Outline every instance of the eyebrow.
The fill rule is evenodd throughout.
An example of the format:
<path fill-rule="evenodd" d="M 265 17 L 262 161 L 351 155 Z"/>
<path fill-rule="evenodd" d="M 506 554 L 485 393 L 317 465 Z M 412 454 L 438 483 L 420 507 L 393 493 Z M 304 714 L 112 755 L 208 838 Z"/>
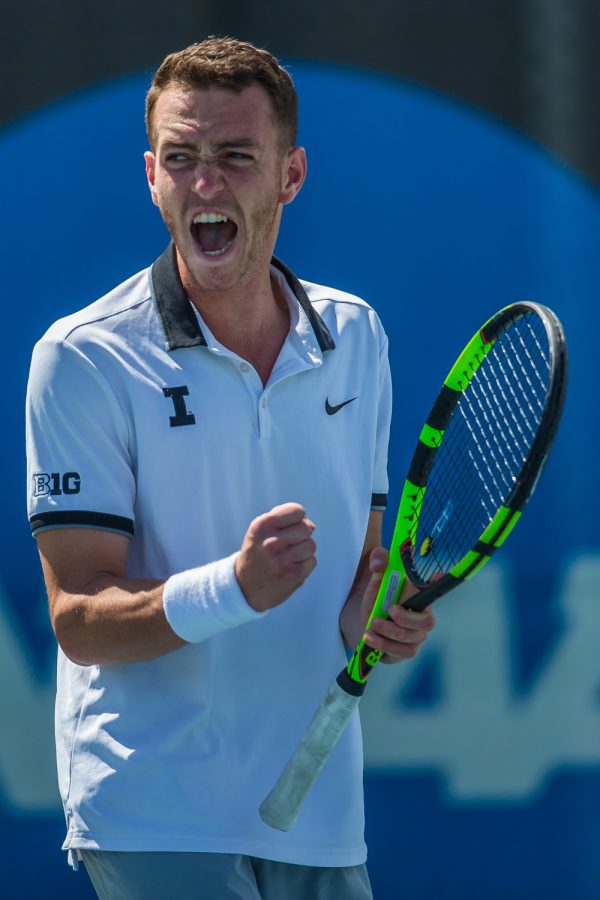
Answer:
<path fill-rule="evenodd" d="M 210 142 L 211 149 L 218 151 L 226 148 L 235 147 L 259 149 L 259 145 L 251 139 L 246 137 L 236 138 Z M 163 145 L 163 149 L 177 149 L 196 150 L 197 145 L 189 141 L 185 141 L 167 140 Z"/>

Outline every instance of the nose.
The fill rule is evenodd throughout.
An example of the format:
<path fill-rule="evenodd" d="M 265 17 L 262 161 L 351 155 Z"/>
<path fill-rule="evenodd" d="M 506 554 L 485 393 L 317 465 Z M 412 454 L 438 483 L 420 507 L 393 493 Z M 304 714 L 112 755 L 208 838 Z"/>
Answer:
<path fill-rule="evenodd" d="M 219 192 L 223 186 L 223 180 L 221 171 L 217 161 L 208 159 L 198 160 L 195 170 L 193 188 L 198 195 L 204 197 L 209 197 Z"/>

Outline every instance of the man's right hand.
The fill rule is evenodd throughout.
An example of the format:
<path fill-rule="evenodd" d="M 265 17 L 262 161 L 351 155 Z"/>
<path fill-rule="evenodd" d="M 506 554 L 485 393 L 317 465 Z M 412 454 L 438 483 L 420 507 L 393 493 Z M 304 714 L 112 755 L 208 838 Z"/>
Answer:
<path fill-rule="evenodd" d="M 249 605 L 259 613 L 281 604 L 303 583 L 316 566 L 316 545 L 312 538 L 315 525 L 307 517 L 304 509 L 300 504 L 290 502 L 275 507 L 269 512 L 259 516 L 251 522 L 245 535 L 235 569 L 240 587 Z"/>

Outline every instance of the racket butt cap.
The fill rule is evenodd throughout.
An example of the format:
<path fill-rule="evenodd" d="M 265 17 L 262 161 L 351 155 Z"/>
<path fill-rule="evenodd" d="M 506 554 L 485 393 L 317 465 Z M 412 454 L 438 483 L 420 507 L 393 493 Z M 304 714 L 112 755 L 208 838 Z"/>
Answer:
<path fill-rule="evenodd" d="M 274 807 L 268 796 L 261 804 L 259 808 L 259 813 L 261 818 L 264 823 L 272 828 L 279 830 L 283 832 L 287 832 L 292 828 L 296 821 L 297 815 L 293 817 L 286 816 L 282 810 Z"/>

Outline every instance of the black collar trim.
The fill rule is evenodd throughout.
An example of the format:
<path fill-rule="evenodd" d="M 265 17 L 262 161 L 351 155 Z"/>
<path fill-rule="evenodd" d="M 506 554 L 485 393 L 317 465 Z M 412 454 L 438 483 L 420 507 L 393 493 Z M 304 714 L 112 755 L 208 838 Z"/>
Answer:
<path fill-rule="evenodd" d="M 291 290 L 308 318 L 317 339 L 321 352 L 335 349 L 335 343 L 325 323 L 316 311 L 310 301 L 303 287 L 292 271 L 280 260 L 276 257 L 272 257 L 271 264 L 283 274 Z"/>
<path fill-rule="evenodd" d="M 201 330 L 196 315 L 183 287 L 175 261 L 175 249 L 172 242 L 151 267 L 150 274 L 151 291 L 165 334 L 169 350 L 198 346 L 208 346 Z"/>
<path fill-rule="evenodd" d="M 175 249 L 172 242 L 151 267 L 150 274 L 151 293 L 165 334 L 169 350 L 198 346 L 207 346 L 206 340 L 181 282 L 175 261 Z M 335 349 L 335 343 L 326 325 L 312 305 L 304 289 L 294 274 L 283 262 L 274 257 L 271 264 L 282 273 L 294 295 L 308 318 L 322 352 Z"/>

